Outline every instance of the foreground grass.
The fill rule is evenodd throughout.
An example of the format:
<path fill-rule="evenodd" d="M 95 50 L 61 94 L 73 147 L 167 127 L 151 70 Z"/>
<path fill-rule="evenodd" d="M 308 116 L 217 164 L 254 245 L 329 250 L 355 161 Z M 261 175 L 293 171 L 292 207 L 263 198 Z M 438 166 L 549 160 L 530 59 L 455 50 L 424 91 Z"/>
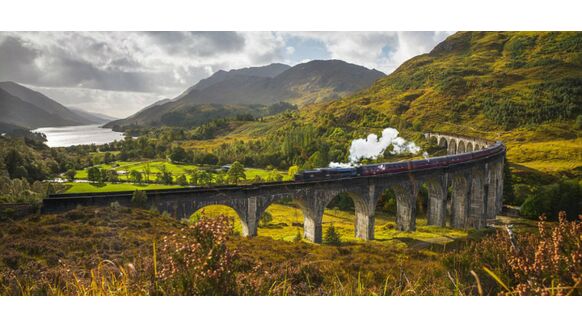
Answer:
<path fill-rule="evenodd" d="M 154 212 L 119 208 L 83 208 L 61 214 L 36 216 L 19 221 L 0 222 L 0 293 L 13 295 L 60 294 L 148 295 L 157 293 L 149 284 L 153 267 L 152 245 L 157 241 L 158 257 L 162 257 L 163 247 L 159 245 L 164 237 L 179 234 L 188 224 Z M 289 242 L 289 236 L 294 237 L 298 229 L 294 226 L 279 227 L 298 219 L 293 215 L 280 216 L 279 212 L 295 210 L 281 204 L 268 208 L 274 212 L 274 222 L 259 229 L 259 238 L 232 237 L 229 242 L 230 248 L 237 252 L 239 260 L 240 279 L 269 279 L 265 284 L 279 286 L 271 290 L 238 290 L 236 294 L 289 294 L 284 281 L 307 279 L 301 288 L 291 292 L 302 294 L 407 294 L 451 294 L 454 290 L 443 276 L 446 270 L 439 262 L 439 253 L 408 246 L 398 240 L 401 233 L 393 232 L 391 240 L 381 240 L 369 243 L 355 242 L 348 226 L 349 214 L 338 211 L 326 215 L 326 221 L 332 221 L 340 230 L 346 242 L 341 247 L 318 245 L 303 241 Z M 98 291 L 91 288 L 91 281 L 101 275 L 109 275 L 114 272 L 116 283 Z M 253 270 L 259 265 L 268 269 L 269 275 L 262 277 L 246 276 L 257 274 Z M 422 240 L 427 237 L 423 231 L 406 234 L 408 238 Z M 123 281 L 131 272 L 140 282 L 135 286 Z M 397 278 L 404 269 L 408 280 L 414 279 L 414 290 L 407 281 Z M 441 233 L 433 233 L 430 237 L 439 237 Z M 451 236 L 460 233 L 450 230 Z"/>
<path fill-rule="evenodd" d="M 580 225 L 565 224 L 559 229 L 542 234 L 555 241 L 538 244 L 539 236 L 518 234 L 517 243 L 524 252 L 515 254 L 505 233 L 483 236 L 483 232 L 460 238 L 452 237 L 459 232 L 447 229 L 438 232 L 419 225 L 419 232 L 406 233 L 406 238 L 419 241 L 448 234 L 457 247 L 433 247 L 429 245 L 402 243 L 398 232 L 393 233 L 391 239 L 372 242 L 350 242 L 348 235 L 340 246 L 318 245 L 303 241 L 290 242 L 265 236 L 282 222 L 273 221 L 274 226 L 263 227 L 256 238 L 242 238 L 232 231 L 232 219 L 222 215 L 214 218 L 204 217 L 193 224 L 151 211 L 114 206 L 107 208 L 80 208 L 62 214 L 34 216 L 21 220 L 0 222 L 0 295 L 329 295 L 432 295 L 521 294 L 578 295 L 580 264 L 572 261 L 564 248 L 580 256 Z M 533 261 L 536 286 L 528 286 L 523 273 L 529 266 L 511 267 L 511 263 L 527 264 Z M 550 271 L 557 253 L 562 264 L 554 271 Z M 469 242 L 475 235 L 483 241 Z M 510 290 L 502 285 L 517 286 L 516 290 Z M 530 229 L 532 223 L 519 222 Z M 337 219 L 333 224 L 339 227 L 342 223 Z M 532 255 L 541 250 L 540 257 Z"/>

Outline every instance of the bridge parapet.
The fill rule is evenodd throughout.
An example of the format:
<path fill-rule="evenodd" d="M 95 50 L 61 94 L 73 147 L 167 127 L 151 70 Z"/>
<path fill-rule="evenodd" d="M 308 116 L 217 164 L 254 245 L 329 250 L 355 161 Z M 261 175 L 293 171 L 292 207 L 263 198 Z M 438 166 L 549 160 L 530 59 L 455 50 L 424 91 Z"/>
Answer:
<path fill-rule="evenodd" d="M 439 145 L 447 148 L 447 153 L 450 155 L 457 154 L 474 151 L 485 148 L 494 144 L 494 141 L 487 140 L 482 138 L 470 137 L 449 133 L 427 132 L 429 133 L 424 133 L 424 137 L 428 140 L 432 139 L 436 139 L 436 143 Z"/>

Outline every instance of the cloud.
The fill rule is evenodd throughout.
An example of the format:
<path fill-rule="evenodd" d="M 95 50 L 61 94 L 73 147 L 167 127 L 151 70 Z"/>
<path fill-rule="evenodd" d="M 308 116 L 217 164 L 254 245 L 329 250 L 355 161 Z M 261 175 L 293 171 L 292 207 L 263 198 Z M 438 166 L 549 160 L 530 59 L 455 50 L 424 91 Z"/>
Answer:
<path fill-rule="evenodd" d="M 390 73 L 405 61 L 417 55 L 428 52 L 437 44 L 442 41 L 452 33 L 449 32 L 282 32 L 288 36 L 308 40 L 317 40 L 324 46 L 331 59 L 341 59 L 353 63 L 380 70 L 386 73 Z"/>
<path fill-rule="evenodd" d="M 46 91 L 65 105 L 78 106 L 116 116 L 127 116 L 147 105 L 147 101 L 175 97 L 194 84 L 221 69 L 227 70 L 280 62 L 292 65 L 315 59 L 340 59 L 389 73 L 404 61 L 418 54 L 429 51 L 449 34 L 438 32 L 0 32 L 0 81 L 9 80 L 25 84 L 42 92 Z"/>

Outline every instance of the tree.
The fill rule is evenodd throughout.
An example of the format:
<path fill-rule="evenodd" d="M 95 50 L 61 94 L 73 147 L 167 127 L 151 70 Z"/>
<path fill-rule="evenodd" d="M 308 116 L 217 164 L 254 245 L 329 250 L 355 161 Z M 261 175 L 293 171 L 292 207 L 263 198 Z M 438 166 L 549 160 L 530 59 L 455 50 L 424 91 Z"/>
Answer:
<path fill-rule="evenodd" d="M 107 180 L 111 182 L 118 182 L 119 180 L 118 174 L 117 171 L 113 170 L 108 170 L 107 173 Z"/>
<path fill-rule="evenodd" d="M 109 177 L 107 169 L 101 168 L 103 169 L 100 169 L 101 182 L 102 181 L 110 181 L 109 178 Z"/>
<path fill-rule="evenodd" d="M 70 169 L 65 172 L 65 178 L 69 181 L 71 182 L 74 181 L 76 173 L 76 170 L 74 169 Z"/>
<path fill-rule="evenodd" d="M 288 172 L 288 176 L 293 179 L 296 174 L 298 173 L 299 169 L 300 168 L 296 165 L 292 165 L 294 166 L 289 167 Z"/>
<path fill-rule="evenodd" d="M 188 185 L 188 181 L 185 175 L 183 174 L 182 174 L 176 178 L 176 183 L 179 185 L 184 186 Z"/>
<path fill-rule="evenodd" d="M 341 237 L 338 231 L 337 231 L 332 223 L 329 228 L 328 228 L 324 237 L 324 243 L 326 244 L 333 245 L 337 246 L 341 244 Z"/>
<path fill-rule="evenodd" d="M 239 161 L 235 161 L 231 166 L 227 173 L 228 175 L 229 182 L 236 184 L 241 180 L 247 179 L 246 178 L 246 174 L 244 168 L 244 167 Z"/>
<path fill-rule="evenodd" d="M 326 163 L 323 157 L 319 151 L 314 152 L 305 163 L 304 166 L 307 169 L 313 169 L 315 168 L 327 166 L 328 163 Z"/>
<path fill-rule="evenodd" d="M 165 165 L 162 165 L 160 168 L 160 173 L 157 174 L 157 182 L 160 183 L 164 184 L 168 184 L 168 185 L 173 183 L 173 179 L 172 175 L 167 169 Z"/>
<path fill-rule="evenodd" d="M 28 179 L 29 177 L 29 173 L 25 166 L 18 166 L 14 172 L 13 175 L 14 178 L 21 178 Z"/>
<path fill-rule="evenodd" d="M 170 160 L 173 162 L 185 162 L 189 159 L 188 156 L 187 152 L 182 147 L 178 146 L 176 147 L 174 147 L 170 155 Z"/>
<path fill-rule="evenodd" d="M 200 171 L 199 169 L 195 167 L 196 168 L 186 170 L 186 171 L 190 178 L 190 183 L 194 185 L 198 185 L 198 178 Z"/>
<path fill-rule="evenodd" d="M 142 183 L 143 178 L 141 172 L 136 170 L 131 170 L 130 175 L 131 181 L 138 184 Z"/>
<path fill-rule="evenodd" d="M 274 181 L 272 182 L 278 181 L 282 181 L 283 176 L 275 169 L 274 169 L 270 171 L 267 178 L 268 181 Z"/>
<path fill-rule="evenodd" d="M 146 206 L 147 200 L 147 195 L 145 191 L 143 190 L 138 190 L 136 189 L 133 193 L 132 197 L 131 202 L 133 206 L 143 208 Z"/>
<path fill-rule="evenodd" d="M 7 171 L 11 178 L 16 178 L 16 173 L 17 169 L 23 165 L 24 165 L 24 160 L 21 154 L 15 149 L 10 149 L 6 155 L 5 156 L 4 161 L 6 168 Z"/>
<path fill-rule="evenodd" d="M 103 159 L 103 163 L 107 164 L 113 162 L 114 159 L 111 153 L 107 152 L 104 155 Z"/>
<path fill-rule="evenodd" d="M 88 179 L 89 181 L 93 182 L 100 183 L 103 181 L 102 179 L 100 170 L 96 167 L 95 168 L 94 166 L 87 169 Z"/>
<path fill-rule="evenodd" d="M 226 183 L 227 181 L 227 176 L 224 172 L 220 172 L 214 175 L 214 183 L 217 185 L 222 185 Z"/>
<path fill-rule="evenodd" d="M 198 184 L 203 186 L 207 186 L 211 184 L 212 182 L 212 178 L 211 174 L 207 171 L 203 170 L 199 170 L 199 171 L 197 175 L 198 179 Z"/>
<path fill-rule="evenodd" d="M 150 164 L 151 163 L 147 162 L 144 164 L 144 168 L 145 182 L 148 183 L 150 182 L 150 178 L 151 170 Z"/>

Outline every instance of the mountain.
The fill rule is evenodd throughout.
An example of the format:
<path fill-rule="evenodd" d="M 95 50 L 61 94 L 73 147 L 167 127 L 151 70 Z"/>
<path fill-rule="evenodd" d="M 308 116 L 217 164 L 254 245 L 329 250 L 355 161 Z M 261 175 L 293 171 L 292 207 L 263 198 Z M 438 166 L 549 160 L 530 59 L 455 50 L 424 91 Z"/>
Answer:
<path fill-rule="evenodd" d="M 291 67 L 281 64 L 273 64 L 261 67 L 256 67 L 227 71 L 219 71 L 208 78 L 201 81 L 173 100 L 162 104 L 148 106 L 137 113 L 125 119 L 109 123 L 107 126 L 148 125 L 153 126 L 161 124 L 161 119 L 163 115 L 171 112 L 190 111 L 198 105 L 210 104 L 247 106 L 258 105 L 271 105 L 281 102 L 285 102 L 297 105 L 302 105 L 331 100 L 347 95 L 367 87 L 380 77 L 385 75 L 381 72 L 338 60 L 315 60 L 310 62 L 301 64 Z"/>
<path fill-rule="evenodd" d="M 278 75 L 291 68 L 291 66 L 278 63 L 274 63 L 269 65 L 260 67 L 252 67 L 239 69 L 235 69 L 228 71 L 220 70 L 208 78 L 204 79 L 200 81 L 186 92 L 182 95 L 186 95 L 190 90 L 202 90 L 210 86 L 229 79 L 235 76 L 251 76 L 269 78 L 273 78 Z"/>
<path fill-rule="evenodd" d="M 105 123 L 116 120 L 119 118 L 114 117 L 104 114 L 99 113 L 91 112 L 78 108 L 73 107 L 69 107 L 69 109 L 86 120 L 91 122 L 91 124 L 100 124 Z"/>
<path fill-rule="evenodd" d="M 460 32 L 451 36 L 437 46 L 429 53 L 414 57 L 403 64 L 393 73 L 376 81 L 372 87 L 357 94 L 315 108 L 312 117 L 321 118 L 324 112 L 332 116 L 338 125 L 366 121 L 365 117 L 373 118 L 379 124 L 402 124 L 425 130 L 446 130 L 454 132 L 463 127 L 471 134 L 489 134 L 520 129 L 536 129 L 542 124 L 572 123 L 582 112 L 582 32 Z"/>
<path fill-rule="evenodd" d="M 32 129 L 40 127 L 78 125 L 91 124 L 91 121 L 53 100 L 38 92 L 32 90 L 13 82 L 0 82 L 0 122 L 19 126 Z"/>

